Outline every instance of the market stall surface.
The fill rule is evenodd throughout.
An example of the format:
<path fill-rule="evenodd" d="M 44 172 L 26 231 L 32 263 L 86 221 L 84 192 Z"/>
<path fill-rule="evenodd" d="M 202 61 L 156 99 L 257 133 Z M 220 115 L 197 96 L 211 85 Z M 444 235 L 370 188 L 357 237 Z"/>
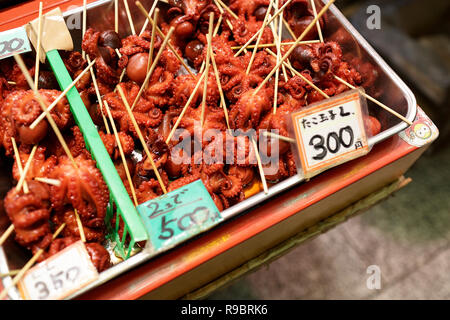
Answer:
<path fill-rule="evenodd" d="M 316 238 L 297 247 L 276 261 L 216 291 L 208 299 L 450 299 L 450 249 L 450 161 L 450 148 L 424 155 L 405 176 L 413 178 L 413 182 L 386 200 L 376 205 L 360 215 Z M 367 288 L 367 280 L 372 274 L 367 273 L 368 266 L 378 266 L 381 272 L 381 289 L 371 289 Z"/>

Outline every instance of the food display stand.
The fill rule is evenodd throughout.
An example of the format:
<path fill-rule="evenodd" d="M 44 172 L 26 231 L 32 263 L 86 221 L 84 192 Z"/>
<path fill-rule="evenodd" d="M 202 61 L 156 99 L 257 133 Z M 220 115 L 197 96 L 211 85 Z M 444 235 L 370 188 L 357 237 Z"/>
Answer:
<path fill-rule="evenodd" d="M 414 117 L 412 125 L 398 133 L 383 136 L 374 144 L 369 154 L 336 167 L 308 180 L 298 181 L 264 201 L 247 205 L 213 228 L 159 255 L 143 258 L 139 253 L 118 264 L 123 272 L 106 275 L 98 281 L 83 288 L 68 298 L 85 299 L 157 299 L 204 298 L 215 289 L 259 266 L 272 260 L 293 247 L 325 231 L 355 214 L 359 213 L 408 184 L 407 171 L 438 136 L 438 130 L 418 106 L 415 114 L 407 114 Z M 28 1 L 0 12 L 0 32 L 23 25 L 37 16 L 38 1 Z M 43 1 L 45 11 L 58 6 L 63 11 L 82 5 L 83 1 Z"/>

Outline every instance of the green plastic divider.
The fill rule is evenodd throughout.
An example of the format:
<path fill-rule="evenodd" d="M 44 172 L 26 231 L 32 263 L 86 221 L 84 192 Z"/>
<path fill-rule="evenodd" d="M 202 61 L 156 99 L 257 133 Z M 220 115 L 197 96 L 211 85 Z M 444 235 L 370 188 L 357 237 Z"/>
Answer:
<path fill-rule="evenodd" d="M 87 147 L 97 164 L 109 189 L 111 199 L 116 205 L 117 209 L 116 224 L 113 231 L 112 237 L 118 246 L 115 247 L 124 260 L 128 258 L 136 242 L 148 240 L 148 236 L 143 224 L 124 186 L 89 114 L 75 86 L 68 91 L 66 96 L 68 100 L 72 114 L 83 135 Z M 68 87 L 73 81 L 69 74 L 59 53 L 56 49 L 47 52 L 46 56 L 58 82 L 62 90 Z M 119 214 L 122 218 L 125 225 L 122 237 L 118 235 L 119 223 Z M 107 220 L 112 219 L 114 213 L 111 201 L 107 211 Z M 127 237 L 128 233 L 130 237 L 128 244 L 128 249 L 126 249 Z M 108 228 L 111 223 L 107 223 Z"/>

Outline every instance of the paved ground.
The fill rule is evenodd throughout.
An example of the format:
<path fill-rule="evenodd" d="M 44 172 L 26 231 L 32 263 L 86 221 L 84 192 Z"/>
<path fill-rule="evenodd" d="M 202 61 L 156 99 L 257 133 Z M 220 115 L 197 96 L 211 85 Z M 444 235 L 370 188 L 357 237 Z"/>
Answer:
<path fill-rule="evenodd" d="M 360 215 L 335 228 L 321 236 L 301 245 L 273 263 L 254 272 L 215 292 L 209 299 L 450 299 L 450 217 L 450 147 L 438 153 L 424 155 L 405 176 L 413 178 L 413 182 L 393 196 Z M 367 289 L 366 281 L 370 276 L 367 272 L 367 268 L 372 265 L 378 265 L 381 271 L 381 289 Z"/>

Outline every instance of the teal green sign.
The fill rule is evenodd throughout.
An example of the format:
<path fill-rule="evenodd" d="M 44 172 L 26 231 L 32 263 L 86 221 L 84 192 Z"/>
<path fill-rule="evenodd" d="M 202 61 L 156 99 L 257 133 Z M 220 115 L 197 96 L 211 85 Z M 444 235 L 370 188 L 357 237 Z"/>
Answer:
<path fill-rule="evenodd" d="M 173 247 L 182 242 L 192 237 L 209 229 L 223 220 L 215 204 L 201 180 L 198 180 L 192 183 L 157 198 L 148 201 L 138 206 L 137 209 L 144 223 L 154 250 L 159 251 Z"/>

